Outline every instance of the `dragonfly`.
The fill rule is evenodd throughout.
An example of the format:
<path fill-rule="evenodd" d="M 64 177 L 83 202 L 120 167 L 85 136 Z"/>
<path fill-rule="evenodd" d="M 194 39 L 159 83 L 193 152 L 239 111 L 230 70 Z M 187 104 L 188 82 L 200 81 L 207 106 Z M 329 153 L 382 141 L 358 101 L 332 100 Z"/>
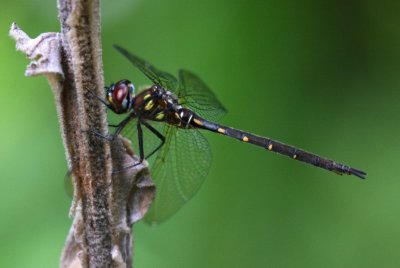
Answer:
<path fill-rule="evenodd" d="M 120 134 L 131 140 L 133 136 L 137 136 L 136 148 L 139 153 L 139 163 L 146 159 L 150 162 L 152 176 L 155 182 L 157 191 L 156 197 L 145 218 L 146 223 L 157 224 L 167 219 L 183 206 L 198 191 L 209 171 L 211 162 L 211 152 L 209 144 L 201 132 L 203 130 L 214 132 L 247 143 L 253 144 L 266 150 L 274 152 L 308 164 L 340 174 L 354 175 L 362 179 L 366 176 L 365 172 L 272 139 L 254 134 L 234 128 L 222 125 L 216 122 L 227 112 L 224 107 L 209 88 L 198 76 L 187 70 L 180 70 L 177 77 L 159 69 L 117 45 L 113 47 L 125 57 L 153 83 L 136 94 L 134 86 L 131 81 L 124 79 L 112 84 L 106 88 L 106 99 L 102 102 L 116 114 L 129 114 L 118 125 L 110 125 L 117 129 L 111 136 L 115 137 Z"/>

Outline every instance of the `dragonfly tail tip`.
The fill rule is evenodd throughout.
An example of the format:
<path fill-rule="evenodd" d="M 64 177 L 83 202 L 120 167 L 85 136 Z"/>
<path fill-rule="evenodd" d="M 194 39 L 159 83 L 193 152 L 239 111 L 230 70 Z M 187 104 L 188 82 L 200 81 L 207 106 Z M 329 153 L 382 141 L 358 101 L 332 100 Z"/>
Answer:
<path fill-rule="evenodd" d="M 358 177 L 361 179 L 364 179 L 362 180 L 366 179 L 366 177 L 367 173 L 363 171 L 357 169 L 351 168 L 350 167 L 350 171 L 349 173 Z"/>

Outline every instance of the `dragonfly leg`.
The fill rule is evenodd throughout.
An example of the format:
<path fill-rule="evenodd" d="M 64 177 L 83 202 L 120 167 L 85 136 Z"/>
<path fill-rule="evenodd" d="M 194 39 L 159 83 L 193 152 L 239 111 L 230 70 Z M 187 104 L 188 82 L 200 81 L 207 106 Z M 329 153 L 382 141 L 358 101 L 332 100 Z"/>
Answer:
<path fill-rule="evenodd" d="M 96 95 L 94 92 L 90 91 L 88 92 L 102 103 L 108 108 L 112 110 L 112 108 L 110 104 L 106 101 Z M 108 90 L 108 87 L 106 87 L 104 88 Z"/>
<path fill-rule="evenodd" d="M 126 118 L 117 125 L 113 125 L 111 126 L 116 128 L 116 129 L 113 134 L 109 135 L 105 134 L 103 134 L 97 130 L 93 129 L 91 131 L 97 136 L 101 138 L 105 139 L 109 141 L 113 141 L 120 133 L 124 128 L 132 119 L 131 115 L 128 115 Z"/>
<path fill-rule="evenodd" d="M 144 159 L 147 159 L 153 155 L 164 145 L 165 141 L 165 137 L 157 130 L 152 126 L 145 121 L 141 120 L 138 120 L 137 126 L 138 136 L 139 156 L 139 161 L 132 165 L 123 168 L 123 169 L 116 171 L 113 172 L 113 174 L 122 172 L 134 167 L 137 166 L 142 163 Z M 141 126 L 142 124 L 160 139 L 160 144 L 154 149 L 146 156 L 144 156 L 143 135 L 143 131 Z"/>
<path fill-rule="evenodd" d="M 143 134 L 141 126 L 140 120 L 138 120 L 137 125 L 138 136 L 139 154 L 139 161 L 129 166 L 123 168 L 119 170 L 111 172 L 114 174 L 120 173 L 130 169 L 141 164 L 143 162 L 144 158 L 143 139 Z M 133 118 L 129 116 L 123 120 L 120 124 L 116 125 L 117 129 L 114 133 L 113 136 L 115 135 L 117 136 L 131 119 Z"/>
<path fill-rule="evenodd" d="M 138 137 L 139 155 L 139 161 L 134 164 L 131 165 L 123 168 L 121 170 L 113 171 L 113 174 L 123 172 L 141 164 L 143 162 L 144 158 L 143 138 L 143 134 L 140 120 L 138 120 L 137 125 Z M 119 126 L 115 132 L 117 132 L 119 133 L 123 128 L 129 120 L 127 120 L 127 122 L 121 126 Z M 119 125 L 125 121 L 126 119 L 120 123 Z M 130 119 L 129 116 L 127 119 Z M 121 130 L 118 129 L 122 128 Z"/>
<path fill-rule="evenodd" d="M 164 145 L 165 141 L 165 137 L 156 129 L 145 121 L 142 121 L 142 124 L 154 134 L 160 139 L 160 144 L 148 154 L 145 158 L 147 159 L 153 155 L 155 153 Z"/>
<path fill-rule="evenodd" d="M 141 123 L 139 119 L 137 122 L 138 139 L 139 151 L 139 162 L 142 163 L 144 159 L 144 155 L 143 138 L 143 134 L 141 126 Z"/>
<path fill-rule="evenodd" d="M 113 141 L 115 137 L 114 136 L 114 135 L 103 134 L 99 131 L 96 129 L 91 129 L 90 132 L 91 132 L 97 136 L 98 137 L 102 139 L 104 139 L 108 141 Z"/>

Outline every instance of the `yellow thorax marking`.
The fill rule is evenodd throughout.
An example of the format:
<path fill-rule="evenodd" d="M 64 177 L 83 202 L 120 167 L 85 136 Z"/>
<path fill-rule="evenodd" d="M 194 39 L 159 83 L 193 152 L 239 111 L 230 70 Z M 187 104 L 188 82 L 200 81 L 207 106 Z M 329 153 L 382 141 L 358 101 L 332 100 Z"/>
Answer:
<path fill-rule="evenodd" d="M 244 142 L 248 142 L 249 140 L 250 139 L 246 136 L 243 136 L 242 141 Z"/>
<path fill-rule="evenodd" d="M 148 102 L 144 107 L 145 110 L 149 110 L 153 108 L 154 104 L 153 100 L 152 100 L 148 101 Z"/>
<path fill-rule="evenodd" d="M 158 120 L 162 120 L 164 118 L 164 114 L 165 113 L 161 112 L 159 113 L 154 117 Z"/>

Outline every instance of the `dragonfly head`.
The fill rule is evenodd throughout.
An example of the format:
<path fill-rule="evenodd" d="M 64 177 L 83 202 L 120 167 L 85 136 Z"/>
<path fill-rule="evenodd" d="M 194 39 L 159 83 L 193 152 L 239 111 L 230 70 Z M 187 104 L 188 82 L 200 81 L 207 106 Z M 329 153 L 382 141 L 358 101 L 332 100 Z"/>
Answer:
<path fill-rule="evenodd" d="M 135 89 L 133 84 L 128 80 L 121 80 L 107 88 L 106 97 L 107 103 L 108 101 L 109 106 L 115 113 L 120 114 L 128 112 L 131 108 L 135 97 Z"/>

